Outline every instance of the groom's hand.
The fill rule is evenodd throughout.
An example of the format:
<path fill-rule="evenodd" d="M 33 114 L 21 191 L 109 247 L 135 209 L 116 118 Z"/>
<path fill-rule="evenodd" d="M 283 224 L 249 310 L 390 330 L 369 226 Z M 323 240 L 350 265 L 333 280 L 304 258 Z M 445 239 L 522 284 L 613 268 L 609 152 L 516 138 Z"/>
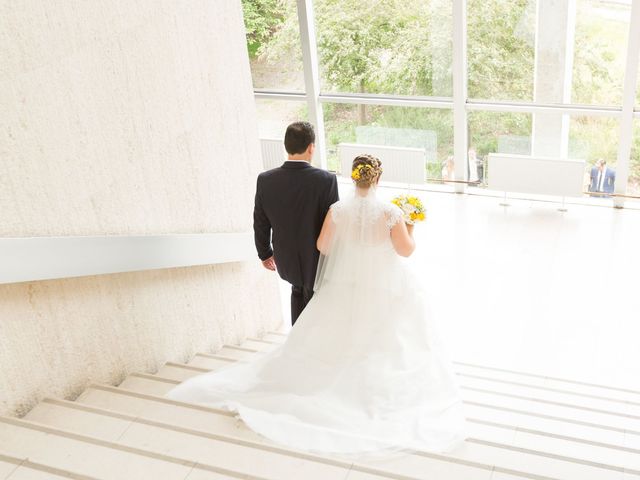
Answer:
<path fill-rule="evenodd" d="M 267 269 L 273 271 L 277 270 L 276 269 L 276 266 L 275 261 L 273 256 L 263 261 L 262 262 L 263 266 Z"/>

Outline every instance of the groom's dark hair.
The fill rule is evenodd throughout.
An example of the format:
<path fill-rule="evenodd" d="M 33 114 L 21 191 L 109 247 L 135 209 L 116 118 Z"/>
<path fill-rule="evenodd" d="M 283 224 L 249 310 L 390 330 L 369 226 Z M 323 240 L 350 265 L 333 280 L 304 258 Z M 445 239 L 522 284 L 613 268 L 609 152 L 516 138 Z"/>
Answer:
<path fill-rule="evenodd" d="M 288 126 L 285 134 L 284 143 L 287 153 L 291 155 L 304 153 L 310 144 L 315 143 L 315 134 L 313 126 L 308 122 L 294 122 Z"/>

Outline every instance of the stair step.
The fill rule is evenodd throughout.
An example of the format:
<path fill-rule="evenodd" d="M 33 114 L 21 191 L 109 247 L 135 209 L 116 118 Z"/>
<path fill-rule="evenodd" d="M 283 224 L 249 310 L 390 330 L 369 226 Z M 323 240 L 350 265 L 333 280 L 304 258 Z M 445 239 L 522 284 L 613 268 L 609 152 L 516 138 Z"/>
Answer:
<path fill-rule="evenodd" d="M 277 336 L 273 337 L 268 334 L 261 338 L 257 337 L 247 337 L 247 340 L 250 340 L 254 342 L 259 342 L 263 343 L 279 345 L 285 342 L 286 337 L 281 337 Z"/>
<path fill-rule="evenodd" d="M 169 423 L 173 425 L 191 426 L 189 428 L 199 428 L 208 431 L 237 436 L 255 441 L 268 442 L 267 440 L 253 432 L 231 414 L 223 410 L 205 407 L 193 409 L 194 405 L 186 403 L 178 405 L 172 400 L 157 396 L 150 396 L 142 397 L 136 392 L 110 387 L 91 387 L 91 393 L 83 397 L 82 403 L 105 409 Z M 480 424 L 472 426 L 478 434 L 495 441 L 510 441 L 515 434 L 515 430 Z M 164 401 L 168 399 L 171 403 Z M 50 402 L 54 400 L 46 400 Z"/>
<path fill-rule="evenodd" d="M 173 380 L 155 375 L 140 373 L 131 373 L 119 386 L 126 389 L 135 390 L 144 389 L 145 392 L 159 395 L 163 395 L 182 381 Z"/>
<path fill-rule="evenodd" d="M 8 417 L 0 417 L 0 444 L 7 455 L 22 458 L 28 458 L 30 462 L 56 469 L 72 472 L 92 478 L 98 478 L 108 480 L 115 479 L 183 480 L 196 478 L 187 475 L 197 470 L 197 479 L 220 480 L 230 478 L 242 478 L 232 472 L 226 472 L 221 469 L 198 465 L 194 462 L 159 453 L 129 447 L 89 436 L 20 419 Z"/>
<path fill-rule="evenodd" d="M 75 477 L 58 475 L 50 471 L 37 470 L 21 466 L 16 469 L 10 477 L 1 477 L 10 480 L 58 480 L 74 478 L 93 479 L 96 477 L 79 476 Z"/>
<path fill-rule="evenodd" d="M 454 362 L 455 370 L 459 377 L 465 377 L 471 383 L 481 386 L 486 385 L 496 391 L 504 391 L 545 398 L 550 394 L 557 400 L 569 403 L 574 403 L 594 408 L 607 409 L 613 408 L 622 413 L 634 415 L 640 419 L 640 391 L 634 394 L 631 390 L 600 386 L 567 380 L 561 380 L 544 376 L 474 365 L 461 362 Z M 268 342 L 258 339 L 248 339 L 240 347 L 257 351 L 269 351 L 278 346 L 272 342 Z M 247 359 L 246 353 L 242 354 L 231 351 L 230 355 L 237 359 L 239 355 Z"/>
<path fill-rule="evenodd" d="M 604 417 L 610 419 L 617 428 L 640 432 L 640 402 L 634 401 L 621 397 L 616 390 L 594 392 L 592 386 L 592 391 L 586 392 L 574 391 L 568 388 L 560 388 L 555 380 L 555 386 L 546 385 L 545 380 L 525 373 L 525 381 L 514 379 L 512 374 L 507 372 L 505 378 L 500 378 L 501 372 L 496 376 L 495 371 L 489 370 L 485 367 L 472 367 L 468 364 L 461 364 L 457 361 L 456 370 L 462 389 L 473 390 L 481 394 L 501 395 L 542 404 L 550 404 L 556 407 L 555 411 L 558 416 L 566 415 L 566 409 L 581 409 L 595 414 L 594 418 L 601 422 Z M 255 351 L 268 351 L 275 347 L 271 344 L 263 342 L 261 346 L 255 347 L 259 340 L 252 340 L 251 348 Z M 232 349 L 227 352 L 229 356 L 237 358 L 247 358 L 245 349 L 250 349 L 248 345 L 243 344 L 244 350 L 239 352 Z M 200 366 L 206 366 L 206 362 L 201 362 Z"/>
<path fill-rule="evenodd" d="M 245 360 L 250 358 L 254 356 L 260 352 L 254 349 L 249 349 L 245 347 L 241 347 L 229 345 L 224 345 L 215 355 L 222 356 L 232 358 L 238 360 Z"/>
<path fill-rule="evenodd" d="M 624 431 L 611 430 L 598 425 L 586 425 L 568 420 L 562 417 L 548 418 L 536 415 L 526 411 L 518 412 L 500 408 L 494 408 L 490 405 L 465 401 L 465 414 L 469 418 L 514 426 L 517 431 L 538 431 L 550 436 L 561 436 L 570 437 L 585 442 L 605 445 L 611 448 L 625 449 L 629 446 L 625 444 L 625 435 Z"/>
<path fill-rule="evenodd" d="M 196 366 L 193 361 L 187 364 L 183 364 L 176 362 L 172 362 L 169 366 L 170 368 L 165 368 L 168 364 L 160 368 L 157 373 L 153 375 L 181 382 L 189 378 L 199 375 L 199 374 L 217 370 L 220 366 L 208 366 L 211 365 L 216 365 L 216 362 L 209 364 L 208 359 L 201 357 L 201 359 Z M 196 367 L 200 371 L 196 371 L 186 367 Z M 226 366 L 236 362 L 235 361 L 224 364 L 222 366 Z M 160 372 L 166 372 L 166 375 L 165 375 Z"/>
<path fill-rule="evenodd" d="M 252 431 L 228 412 L 199 405 L 176 401 L 171 399 L 129 391 L 110 386 L 100 385 L 92 385 L 80 399 L 83 404 L 95 406 L 113 411 L 124 412 L 136 416 L 199 430 L 206 432 L 232 436 L 242 439 L 269 445 L 270 441 Z M 445 478 L 435 473 L 452 471 L 450 479 L 490 479 L 486 471 L 469 466 L 453 464 L 445 461 L 434 459 L 424 471 L 433 473 L 433 478 Z M 370 474 L 369 479 L 374 480 L 380 480 L 380 474 Z M 390 474 L 393 479 L 403 477 Z M 358 470 L 358 474 L 365 474 Z"/>
<path fill-rule="evenodd" d="M 215 355 L 203 353 L 197 353 L 192 359 L 189 363 L 189 365 L 202 368 L 211 369 L 215 369 L 223 367 L 233 363 L 237 361 L 236 359 L 230 357 L 226 357 L 221 355 Z"/>
<path fill-rule="evenodd" d="M 607 412 L 598 412 L 573 405 L 562 405 L 532 397 L 517 396 L 506 393 L 468 387 L 462 384 L 461 391 L 463 399 L 468 402 L 473 402 L 509 410 L 513 409 L 541 416 L 551 416 L 555 418 L 563 418 L 568 421 L 592 425 L 598 425 L 609 430 L 640 435 L 640 422 L 613 411 Z"/>
<path fill-rule="evenodd" d="M 45 465 L 33 462 L 26 457 L 22 458 L 9 455 L 5 455 L 0 449 L 0 479 L 11 480 L 60 480 L 64 479 L 85 480 L 95 480 L 95 477 L 84 476 L 70 471 L 58 469 Z"/>
<path fill-rule="evenodd" d="M 616 400 L 589 397 L 578 394 L 568 394 L 561 391 L 512 383 L 499 382 L 494 380 L 479 376 L 457 373 L 460 384 L 467 388 L 472 388 L 494 392 L 530 398 L 535 398 L 557 404 L 570 405 L 596 412 L 600 411 L 611 412 L 616 415 L 631 418 L 640 429 L 640 405 L 634 405 Z"/>
<path fill-rule="evenodd" d="M 38 422 L 55 427 L 61 426 L 83 435 L 91 435 L 112 442 L 112 437 L 100 437 L 105 433 L 105 428 L 94 428 L 94 425 L 109 421 L 113 423 L 113 430 L 121 429 L 116 441 L 120 444 L 184 458 L 202 465 L 215 465 L 238 471 L 244 474 L 277 479 L 301 478 L 323 480 L 344 479 L 352 466 L 351 462 L 313 455 L 271 445 L 264 441 L 257 442 L 222 433 L 216 428 L 209 431 L 202 430 L 203 424 L 196 430 L 175 423 L 164 423 L 144 417 L 145 413 L 135 416 L 60 400 L 49 399 L 36 407 Z M 393 472 L 379 472 L 378 478 L 393 478 Z M 214 414 L 211 414 L 202 420 L 208 428 Z M 219 415 L 220 419 L 234 423 L 235 419 L 226 415 Z M 406 478 L 418 479 L 418 475 Z"/>
<path fill-rule="evenodd" d="M 624 402 L 640 405 L 640 390 L 581 381 L 529 372 L 519 371 L 459 361 L 452 362 L 458 372 L 485 376 L 494 378 L 498 380 L 506 380 L 516 382 L 523 382 L 529 385 L 535 385 L 570 391 L 576 394 L 591 395 L 620 400 Z M 251 337 L 252 345 L 257 346 L 256 341 L 264 344 L 273 343 L 284 343 L 288 335 L 276 332 L 272 335 L 271 333 L 261 339 Z M 274 348 L 267 346 L 262 346 L 255 349 Z"/>
<path fill-rule="evenodd" d="M 240 347 L 260 351 L 269 351 L 282 345 L 282 342 L 275 343 L 251 338 L 247 338 L 243 343 L 238 346 Z"/>
<path fill-rule="evenodd" d="M 4 455 L 0 453 L 0 479 L 4 479 L 8 478 L 11 473 L 15 472 L 26 459 L 12 456 Z"/>
<path fill-rule="evenodd" d="M 570 422 L 566 417 L 550 418 L 535 415 L 529 410 L 516 412 L 511 409 L 491 408 L 491 405 L 482 404 L 471 401 L 465 403 L 465 412 L 468 417 L 510 426 L 526 432 L 539 431 L 551 436 L 557 436 L 572 437 L 593 444 L 605 444 L 610 448 L 618 448 L 624 450 L 633 445 L 625 445 L 625 430 L 613 430 L 596 425 L 592 426 L 577 422 Z M 191 371 L 185 373 L 177 373 L 173 379 L 191 376 Z M 176 371 L 180 369 L 181 364 L 174 364 Z M 207 359 L 205 358 L 200 362 L 204 365 Z M 629 434 L 628 444 L 631 438 L 631 434 Z M 640 452 L 640 444 L 636 447 Z"/>
<path fill-rule="evenodd" d="M 470 453 L 464 453 L 463 458 L 480 464 L 489 459 L 499 459 L 507 455 L 508 469 L 517 470 L 517 464 L 528 465 L 531 461 L 530 457 L 536 458 L 538 465 L 545 473 L 537 473 L 552 477 L 553 462 L 560 462 L 563 470 L 566 463 L 572 463 L 573 469 L 594 467 L 598 470 L 605 470 L 608 476 L 602 477 L 598 474 L 592 478 L 615 478 L 615 475 L 620 474 L 627 468 L 630 474 L 636 472 L 640 475 L 640 467 L 638 451 L 632 451 L 624 447 L 624 433 L 617 438 L 618 445 L 601 445 L 596 442 L 584 441 L 580 438 L 557 438 L 547 432 L 537 433 L 509 425 L 497 426 L 481 421 L 471 422 L 476 432 L 483 432 L 478 440 L 480 444 L 474 446 Z M 156 389 L 149 389 L 140 382 L 133 389 L 143 393 L 157 393 Z M 149 376 L 146 381 L 154 382 L 154 376 Z M 171 380 L 163 379 L 163 384 L 168 385 Z M 524 459 L 517 458 L 520 454 L 528 457 Z M 585 472 L 578 472 L 579 478 Z"/>
<path fill-rule="evenodd" d="M 198 450 L 196 443 L 211 441 L 205 435 L 227 436 L 227 441 L 251 441 L 257 436 L 226 413 L 188 404 L 176 405 L 182 403 L 162 398 L 153 399 L 136 398 L 136 394 L 111 387 L 96 388 L 91 387 L 92 395 L 83 396 L 83 403 L 91 400 L 102 405 L 106 403 L 111 409 L 85 407 L 75 403 L 48 399 L 45 403 L 51 404 L 48 410 L 41 410 L 38 417 L 39 421 L 70 425 L 86 432 L 95 422 L 92 416 L 101 415 L 107 418 L 114 415 L 114 423 L 123 422 L 123 410 L 128 410 L 128 422 L 148 422 L 154 427 L 158 427 L 158 422 L 162 422 L 162 427 L 169 431 L 164 433 L 148 430 L 147 435 L 153 438 L 179 435 L 171 443 L 184 445 L 192 450 Z M 401 458 L 355 466 L 365 473 L 374 471 L 378 472 L 377 479 L 386 472 L 391 477 L 398 474 L 411 478 L 421 478 L 426 471 L 435 476 L 437 472 L 453 479 L 472 478 L 480 478 L 489 479 L 493 466 L 480 462 L 470 462 L 466 459 L 427 454 L 420 455 L 408 455 Z M 294 451 L 277 447 L 272 447 L 266 439 L 260 439 L 260 446 L 271 451 L 287 451 L 291 455 L 301 455 Z M 191 433 L 191 438 L 184 439 L 186 425 L 192 425 L 197 431 Z M 117 396 L 133 399 L 129 402 Z M 139 432 L 138 438 L 143 438 L 143 432 Z M 478 450 L 478 446 L 474 445 L 470 448 Z M 208 447 L 202 446 L 202 451 L 208 450 Z M 146 405 L 141 404 L 140 400 L 146 401 Z M 118 409 L 118 414 L 113 411 L 114 407 Z M 487 428 L 479 425 L 478 430 Z M 172 429 L 181 431 L 173 434 Z M 514 455 L 523 456 L 519 451 Z M 346 462 L 345 468 L 351 466 Z M 248 453 L 244 458 L 250 458 Z"/>
<path fill-rule="evenodd" d="M 252 338 L 248 338 L 247 340 L 238 346 L 239 347 L 248 350 L 266 352 L 273 350 L 281 346 L 285 342 L 270 342 Z"/>
<path fill-rule="evenodd" d="M 188 428 L 201 429 L 213 433 L 217 432 L 221 434 L 239 436 L 244 439 L 259 442 L 265 439 L 249 429 L 231 413 L 203 406 L 177 401 L 160 396 L 146 394 L 117 387 L 102 385 L 91 385 L 76 402 L 86 405 L 135 416 L 139 416 L 161 422 L 178 425 Z"/>
<path fill-rule="evenodd" d="M 614 387 L 597 386 L 568 380 L 558 380 L 545 376 L 479 366 L 454 361 L 454 367 L 457 373 L 472 376 L 479 376 L 497 382 L 519 384 L 532 388 L 545 389 L 561 392 L 571 395 L 604 400 L 631 405 L 640 406 L 640 395 L 626 390 L 620 390 Z"/>
<path fill-rule="evenodd" d="M 265 338 L 270 340 L 275 338 L 276 339 L 282 339 L 283 342 L 288 336 L 288 333 L 284 333 L 276 331 L 269 331 L 265 333 L 265 335 L 261 338 Z"/>
<path fill-rule="evenodd" d="M 460 383 L 466 388 L 471 388 L 498 394 L 502 393 L 510 395 L 516 395 L 530 399 L 537 399 L 542 402 L 552 402 L 561 406 L 580 407 L 598 413 L 610 414 L 629 419 L 628 428 L 640 430 L 640 403 L 633 403 L 619 399 L 578 393 L 546 386 L 512 381 L 474 373 L 466 371 L 457 371 Z M 227 347 L 224 353 L 227 358 L 246 359 L 251 355 L 243 345 L 244 349 L 240 350 L 236 347 Z M 213 369 L 218 368 L 214 362 L 208 362 L 206 357 L 198 357 L 196 366 Z M 266 346 L 262 351 L 267 351 L 271 349 L 271 345 L 265 344 Z M 180 379 L 184 380 L 189 377 Z"/>
<path fill-rule="evenodd" d="M 594 438 L 599 441 L 621 445 L 624 443 L 625 430 L 632 436 L 632 432 L 629 428 L 610 426 L 606 423 L 600 424 L 582 418 L 573 419 L 564 415 L 556 415 L 555 418 L 550 418 L 549 412 L 540 407 L 545 405 L 537 403 L 535 405 L 538 409 L 538 413 L 532 411 L 531 406 L 519 401 L 520 411 L 516 411 L 503 401 L 506 399 L 500 397 L 499 392 L 495 394 L 470 391 L 465 393 L 465 398 L 469 398 L 466 408 L 472 412 L 479 409 L 484 412 L 479 417 L 497 420 L 506 423 L 512 423 L 525 428 L 534 428 L 541 423 L 546 424 L 557 424 L 553 431 L 558 434 L 572 435 L 585 438 Z M 199 366 L 207 368 L 208 360 L 205 356 L 199 359 Z M 484 395 L 484 402 L 478 402 L 474 395 Z M 522 424 L 523 418 L 529 421 Z M 215 370 L 215 364 L 209 365 Z M 175 364 L 179 369 L 179 364 Z M 497 396 L 499 401 L 495 401 Z M 561 427 L 557 427 L 558 422 Z M 507 401 L 511 398 L 507 397 Z"/>
<path fill-rule="evenodd" d="M 497 407 L 507 410 L 515 408 L 528 413 L 536 413 L 540 415 L 553 416 L 563 419 L 609 427 L 615 432 L 624 434 L 626 432 L 640 436 L 640 416 L 626 412 L 615 403 L 598 405 L 598 409 L 585 403 L 569 401 L 566 397 L 551 391 L 532 392 L 520 390 L 512 391 L 501 385 L 462 376 L 459 377 L 464 400 Z M 198 359 L 198 367 L 216 369 L 215 363 L 208 364 L 206 356 Z M 189 372 L 184 372 L 180 378 L 181 382 L 191 376 Z M 170 387 L 164 391 L 168 391 Z"/>
<path fill-rule="evenodd" d="M 131 415 L 141 415 L 143 411 L 145 418 L 196 428 L 202 428 L 206 425 L 207 430 L 254 439 L 261 438 L 231 417 L 229 413 L 214 409 L 178 402 L 181 406 L 177 407 L 175 401 L 161 397 L 145 395 L 108 386 L 93 386 L 88 391 L 88 395 L 83 397 L 82 401 L 98 407 L 127 413 Z M 558 438 L 553 433 L 545 432 L 533 433 L 522 430 L 517 431 L 514 427 L 507 425 L 484 425 L 482 420 L 470 420 L 471 435 L 485 441 L 501 442 L 520 448 L 536 449 L 545 452 L 561 453 L 569 457 L 574 456 L 607 464 L 612 463 L 629 467 L 640 467 L 640 450 L 631 451 L 621 446 L 601 444 L 591 441 L 583 441 L 579 438 Z M 630 452 L 634 454 L 629 460 L 628 456 Z"/>
<path fill-rule="evenodd" d="M 211 370 L 193 365 L 176 364 L 171 362 L 166 362 L 156 373 L 156 375 L 167 378 L 183 381 L 193 376 L 204 373 Z M 221 364 L 216 369 L 225 365 Z"/>

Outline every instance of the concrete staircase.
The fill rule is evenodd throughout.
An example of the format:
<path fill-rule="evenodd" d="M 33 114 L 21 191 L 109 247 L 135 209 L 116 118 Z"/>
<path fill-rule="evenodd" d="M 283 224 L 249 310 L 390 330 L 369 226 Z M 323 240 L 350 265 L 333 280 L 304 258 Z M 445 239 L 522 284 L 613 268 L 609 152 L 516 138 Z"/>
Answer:
<path fill-rule="evenodd" d="M 353 463 L 342 458 L 313 455 L 278 446 L 256 435 L 227 412 L 193 404 L 166 399 L 161 395 L 185 379 L 275 347 L 287 337 L 271 332 L 262 339 L 251 339 L 239 346 L 225 346 L 215 355 L 199 353 L 187 364 L 167 363 L 155 374 L 133 373 L 118 386 L 93 384 L 75 402 L 47 397 L 23 418 L 0 417 L 0 479 L 179 479 L 183 480 L 228 479 L 374 480 L 378 479 L 495 480 L 535 479 L 540 480 L 640 480 L 640 392 L 457 362 L 455 366 L 462 387 L 470 429 L 470 438 L 451 456 L 420 452 L 384 461 L 372 460 Z"/>

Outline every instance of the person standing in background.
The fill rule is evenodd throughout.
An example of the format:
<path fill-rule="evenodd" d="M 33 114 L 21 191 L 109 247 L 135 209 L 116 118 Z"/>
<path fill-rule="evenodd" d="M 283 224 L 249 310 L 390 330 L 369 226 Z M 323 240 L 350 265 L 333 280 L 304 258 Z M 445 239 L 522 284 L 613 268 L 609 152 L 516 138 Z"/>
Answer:
<path fill-rule="evenodd" d="M 589 192 L 595 192 L 591 196 L 607 197 L 614 192 L 615 184 L 615 171 L 607 167 L 606 160 L 602 159 L 598 159 L 595 165 L 591 170 L 590 177 Z M 595 193 L 602 193 L 602 195 L 598 195 Z"/>
<path fill-rule="evenodd" d="M 441 172 L 442 180 L 446 182 L 446 181 L 450 181 L 455 180 L 454 163 L 454 157 L 451 155 L 449 155 L 443 164 Z"/>
<path fill-rule="evenodd" d="M 476 155 L 476 151 L 472 146 L 468 151 L 467 159 L 468 159 L 466 172 L 467 176 L 467 182 L 474 184 L 479 184 L 478 169 L 478 160 Z"/>

